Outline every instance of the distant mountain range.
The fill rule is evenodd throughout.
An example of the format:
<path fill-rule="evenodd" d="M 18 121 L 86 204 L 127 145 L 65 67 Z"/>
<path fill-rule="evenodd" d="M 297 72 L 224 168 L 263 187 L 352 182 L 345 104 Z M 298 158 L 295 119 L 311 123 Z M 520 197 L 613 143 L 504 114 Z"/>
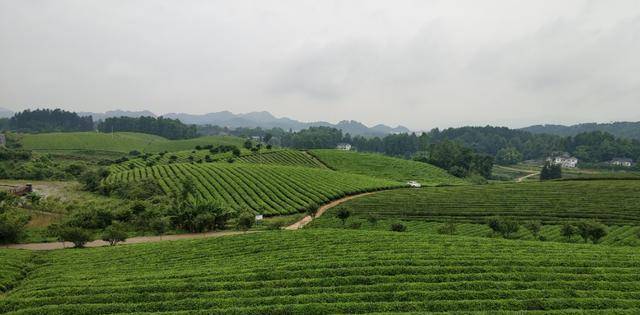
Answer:
<path fill-rule="evenodd" d="M 8 118 L 13 116 L 14 114 L 14 112 L 8 109 L 0 107 L 0 118 Z"/>
<path fill-rule="evenodd" d="M 292 130 L 297 131 L 310 127 L 323 126 L 336 128 L 352 135 L 373 136 L 382 136 L 393 133 L 400 133 L 411 132 L 408 128 L 401 126 L 395 127 L 391 127 L 381 124 L 369 127 L 359 122 L 351 120 L 345 120 L 335 124 L 321 121 L 313 122 L 303 122 L 284 117 L 278 118 L 266 111 L 254 112 L 239 114 L 235 114 L 229 111 L 222 111 L 199 115 L 183 113 L 170 113 L 161 116 L 167 118 L 178 119 L 184 123 L 200 125 L 215 125 L 232 128 L 244 127 L 245 128 L 281 128 L 285 130 Z M 110 117 L 119 117 L 123 116 L 130 117 L 151 116 L 155 117 L 158 116 L 149 111 L 128 111 L 116 110 L 103 113 L 98 113 L 82 112 L 77 114 L 83 116 L 92 115 L 94 120 L 103 120 Z"/>
<path fill-rule="evenodd" d="M 585 123 L 567 126 L 563 125 L 556 125 L 550 124 L 529 126 L 521 129 L 528 132 L 540 134 L 541 133 L 552 134 L 562 136 L 573 136 L 579 133 L 597 131 L 601 131 L 610 133 L 617 137 L 640 140 L 640 122 L 615 122 L 613 123 Z"/>

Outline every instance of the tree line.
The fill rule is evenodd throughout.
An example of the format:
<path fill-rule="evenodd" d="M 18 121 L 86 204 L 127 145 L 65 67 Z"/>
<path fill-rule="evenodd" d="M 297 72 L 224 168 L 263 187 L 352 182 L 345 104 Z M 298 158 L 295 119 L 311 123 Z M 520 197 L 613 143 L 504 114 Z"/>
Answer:
<path fill-rule="evenodd" d="M 170 139 L 185 139 L 194 138 L 198 136 L 195 125 L 188 125 L 181 122 L 181 120 L 159 117 L 142 116 L 144 117 L 116 117 L 108 118 L 98 123 L 97 128 L 100 132 L 137 132 L 158 135 Z"/>
<path fill-rule="evenodd" d="M 58 109 L 37 109 L 35 110 L 27 110 L 15 114 L 3 124 L 3 129 L 21 132 L 33 133 L 56 132 L 90 131 L 94 129 L 94 123 L 91 116 L 80 116 L 76 113 Z"/>

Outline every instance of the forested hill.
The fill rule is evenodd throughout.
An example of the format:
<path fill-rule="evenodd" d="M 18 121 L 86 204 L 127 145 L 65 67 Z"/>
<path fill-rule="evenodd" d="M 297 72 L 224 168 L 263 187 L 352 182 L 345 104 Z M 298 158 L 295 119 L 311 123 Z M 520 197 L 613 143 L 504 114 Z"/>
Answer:
<path fill-rule="evenodd" d="M 522 130 L 537 134 L 549 134 L 563 136 L 574 136 L 580 133 L 596 131 L 601 131 L 609 133 L 617 137 L 640 140 L 640 122 L 616 122 L 612 123 L 585 123 L 567 126 L 563 125 L 556 125 L 550 124 L 529 126 L 521 129 Z"/>

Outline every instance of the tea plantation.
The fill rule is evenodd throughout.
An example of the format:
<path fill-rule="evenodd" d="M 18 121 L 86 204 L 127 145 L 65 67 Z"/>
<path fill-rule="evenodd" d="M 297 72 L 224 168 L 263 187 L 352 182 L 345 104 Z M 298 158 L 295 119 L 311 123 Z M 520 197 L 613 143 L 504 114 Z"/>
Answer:
<path fill-rule="evenodd" d="M 640 225 L 640 180 L 572 180 L 570 181 L 535 182 L 455 187 L 434 187 L 422 189 L 406 189 L 383 192 L 349 201 L 330 211 L 334 212 L 341 208 L 350 210 L 352 214 L 364 216 L 372 214 L 385 218 L 412 220 L 468 222 L 473 223 L 485 223 L 488 218 L 494 216 L 511 217 L 522 221 L 536 219 L 545 224 L 556 224 L 583 219 L 594 219 L 609 225 Z"/>
<path fill-rule="evenodd" d="M 394 180 L 404 182 L 415 180 L 425 186 L 466 184 L 466 181 L 452 176 L 442 169 L 426 163 L 419 162 L 390 157 L 379 154 L 369 153 L 361 153 L 350 151 L 323 149 L 325 150 L 312 150 L 308 152 L 332 169 L 344 172 Z"/>
<path fill-rule="evenodd" d="M 248 164 L 242 163 L 205 163 L 199 164 L 177 163 L 143 168 L 136 168 L 132 170 L 113 174 L 106 179 L 107 184 L 125 181 L 135 181 L 149 178 L 157 181 L 162 190 L 169 194 L 181 189 L 181 181 L 185 180 L 192 181 L 196 187 L 195 195 L 205 199 L 215 199 L 235 208 L 247 208 L 266 215 L 289 214 L 303 211 L 311 206 L 315 206 L 351 194 L 388 188 L 404 187 L 402 183 L 381 179 L 314 168 Z"/>
<path fill-rule="evenodd" d="M 290 314 L 436 312 L 474 312 L 516 314 L 526 311 L 569 314 L 581 312 L 631 314 L 640 313 L 640 253 L 634 248 L 591 245 L 534 242 L 385 232 L 320 229 L 291 232 L 277 231 L 214 239 L 167 242 L 78 250 L 62 250 L 39 253 L 37 266 L 0 299 L 0 314 L 103 314 L 126 313 L 200 314 Z M 21 252 L 14 250 L 0 250 L 3 260 Z"/>

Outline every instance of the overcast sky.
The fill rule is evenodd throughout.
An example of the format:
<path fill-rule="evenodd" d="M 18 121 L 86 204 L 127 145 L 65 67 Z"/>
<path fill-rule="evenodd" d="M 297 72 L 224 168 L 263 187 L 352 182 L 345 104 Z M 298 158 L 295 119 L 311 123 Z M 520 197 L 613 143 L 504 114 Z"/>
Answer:
<path fill-rule="evenodd" d="M 147 109 L 157 113 L 178 112 L 201 113 L 225 110 L 240 112 L 263 110 L 304 121 L 356 119 L 367 124 L 401 124 L 417 130 L 451 126 L 493 124 L 517 127 L 540 123 L 606 122 L 615 120 L 640 121 L 640 1 L 534 0 L 405 1 L 341 0 L 293 1 L 77 0 L 0 0 L 0 107 L 16 110 L 32 107 L 60 107 L 75 111 L 136 110 Z"/>

